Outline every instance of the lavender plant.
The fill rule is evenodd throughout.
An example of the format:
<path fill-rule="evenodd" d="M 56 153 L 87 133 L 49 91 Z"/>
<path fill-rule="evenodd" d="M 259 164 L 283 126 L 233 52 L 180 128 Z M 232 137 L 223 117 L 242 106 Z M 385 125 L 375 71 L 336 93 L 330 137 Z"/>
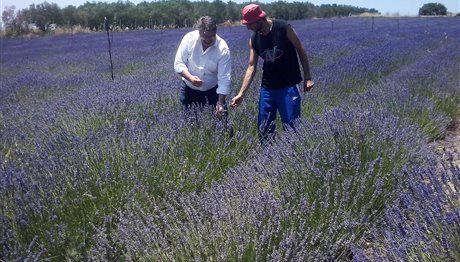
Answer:
<path fill-rule="evenodd" d="M 460 244 L 459 240 L 460 230 L 460 208 L 459 183 L 460 173 L 458 167 L 433 162 L 425 167 L 418 167 L 405 171 L 403 175 L 408 177 L 405 183 L 398 184 L 397 200 L 388 204 L 380 227 L 376 227 L 364 238 L 360 247 L 355 249 L 354 254 L 357 258 L 364 260 L 405 261 L 457 261 L 460 257 Z"/>
<path fill-rule="evenodd" d="M 453 167 L 435 168 L 437 161 L 425 145 L 430 139 L 440 137 L 458 109 L 458 27 L 446 20 L 395 19 L 376 19 L 373 30 L 366 17 L 336 20 L 291 21 L 308 50 L 317 87 L 314 92 L 303 96 L 303 116 L 294 132 L 281 133 L 267 149 L 259 148 L 256 121 L 258 81 L 254 83 L 241 108 L 230 112 L 230 123 L 236 131 L 231 139 L 209 107 L 192 114 L 183 114 L 178 101 L 179 78 L 171 68 L 172 58 L 182 35 L 190 29 L 113 33 L 114 82 L 107 64 L 106 39 L 104 34 L 76 34 L 30 39 L 3 39 L 0 102 L 0 258 L 7 261 L 32 260 L 262 260 L 279 261 L 288 260 L 393 259 L 401 249 L 407 259 L 458 259 L 458 231 L 448 229 L 458 221 L 458 190 L 438 190 L 458 183 L 458 171 Z M 251 33 L 244 28 L 238 27 L 221 33 L 232 50 L 234 87 L 239 86 L 247 61 L 247 42 Z M 432 200 L 442 203 L 424 218 L 422 210 L 428 209 L 418 189 L 427 179 L 436 190 Z M 399 249 L 394 245 L 408 237 L 397 230 L 396 222 L 418 236 Z M 428 225 L 424 227 L 411 224 L 412 217 Z M 413 256 L 423 250 L 426 257 Z"/>
<path fill-rule="evenodd" d="M 99 259 L 110 257 L 114 254 L 134 260 L 257 260 L 267 261 L 314 260 L 319 257 L 334 260 L 346 259 L 352 255 L 352 247 L 383 216 L 386 204 L 396 200 L 395 196 L 397 184 L 402 183 L 408 178 L 398 176 L 405 166 L 426 164 L 422 136 L 416 136 L 417 130 L 410 127 L 401 127 L 397 119 L 367 112 L 334 110 L 312 123 L 298 123 L 295 135 L 289 133 L 282 136 L 272 146 L 261 151 L 259 156 L 242 166 L 229 172 L 225 182 L 214 184 L 201 194 L 194 193 L 168 196 L 162 201 L 150 201 L 146 207 L 138 206 L 133 210 L 122 212 L 116 218 L 122 226 L 108 237 L 104 227 L 100 228 L 93 255 Z"/>

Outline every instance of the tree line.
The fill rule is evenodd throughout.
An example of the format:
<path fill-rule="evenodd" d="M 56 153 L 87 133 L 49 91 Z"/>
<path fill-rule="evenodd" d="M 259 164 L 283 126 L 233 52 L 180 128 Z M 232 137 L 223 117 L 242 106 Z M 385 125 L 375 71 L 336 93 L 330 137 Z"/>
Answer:
<path fill-rule="evenodd" d="M 29 32 L 32 25 L 42 32 L 49 31 L 51 26 L 71 28 L 75 26 L 79 26 L 93 30 L 102 30 L 105 16 L 109 21 L 112 29 L 137 29 L 165 27 L 191 27 L 199 17 L 205 15 L 213 16 L 219 23 L 231 23 L 241 20 L 241 8 L 248 3 L 239 4 L 232 1 L 224 2 L 220 0 L 209 1 L 171 0 L 163 0 L 151 2 L 143 2 L 136 5 L 128 1 L 119 1 L 114 3 L 100 2 L 87 2 L 77 7 L 72 5 L 61 8 L 55 3 L 44 2 L 39 4 L 33 4 L 24 9 L 16 10 L 14 6 L 6 7 L 2 14 L 3 27 L 11 36 Z M 270 3 L 259 3 L 263 9 L 267 11 L 270 17 L 288 20 L 298 20 L 316 17 L 320 18 L 355 15 L 366 12 L 373 13 L 379 13 L 376 9 L 363 8 L 346 5 L 329 4 L 317 6 L 308 2 L 292 2 L 279 1 Z"/>

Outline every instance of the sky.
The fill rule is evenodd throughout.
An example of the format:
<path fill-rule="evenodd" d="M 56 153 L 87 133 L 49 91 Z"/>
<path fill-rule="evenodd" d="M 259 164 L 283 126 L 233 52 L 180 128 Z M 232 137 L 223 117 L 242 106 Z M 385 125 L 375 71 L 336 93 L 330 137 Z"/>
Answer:
<path fill-rule="evenodd" d="M 307 0 L 307 1 L 316 5 L 327 4 L 340 4 L 368 8 L 373 8 L 379 11 L 383 15 L 393 15 L 397 14 L 401 16 L 416 16 L 420 7 L 427 3 L 441 3 L 446 7 L 448 12 L 458 13 L 460 12 L 459 7 L 460 0 L 347 0 Z M 3 10 L 7 6 L 15 6 L 17 10 L 27 8 L 32 4 L 39 4 L 45 2 L 45 0 L 0 0 L 0 10 Z M 87 2 L 116 2 L 119 0 L 46 0 L 50 3 L 56 3 L 61 9 L 69 5 L 79 6 Z M 137 4 L 144 1 L 144 0 L 128 0 L 132 3 Z M 232 0 L 238 3 L 247 2 L 250 0 Z M 271 2 L 266 0 L 259 0 L 260 3 Z M 150 2 L 154 0 L 145 0 L 145 1 Z M 288 0 L 289 3 L 294 0 Z M 222 1 L 227 2 L 227 0 Z"/>

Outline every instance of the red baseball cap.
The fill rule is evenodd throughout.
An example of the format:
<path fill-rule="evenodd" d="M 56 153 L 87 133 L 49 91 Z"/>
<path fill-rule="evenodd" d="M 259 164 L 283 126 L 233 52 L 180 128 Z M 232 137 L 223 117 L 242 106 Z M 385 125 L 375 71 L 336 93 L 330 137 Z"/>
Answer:
<path fill-rule="evenodd" d="M 242 14 L 243 18 L 241 21 L 242 24 L 250 24 L 258 21 L 266 16 L 266 13 L 261 9 L 259 5 L 255 4 L 248 4 L 250 5 L 246 5 L 242 10 Z"/>

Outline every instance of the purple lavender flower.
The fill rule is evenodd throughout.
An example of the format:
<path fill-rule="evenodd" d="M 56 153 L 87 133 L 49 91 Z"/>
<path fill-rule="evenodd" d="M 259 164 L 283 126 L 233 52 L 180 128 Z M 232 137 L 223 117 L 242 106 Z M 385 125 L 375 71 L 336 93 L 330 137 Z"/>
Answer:
<path fill-rule="evenodd" d="M 260 77 L 253 84 L 240 110 L 230 111 L 229 121 L 236 133 L 230 138 L 208 108 L 191 115 L 183 115 L 178 98 L 179 77 L 171 69 L 171 59 L 182 36 L 188 29 L 115 33 L 113 41 L 114 81 L 110 81 L 110 69 L 106 62 L 106 37 L 102 34 L 77 34 L 31 39 L 2 39 L 2 63 L 0 97 L 0 256 L 6 260 L 117 260 L 264 260 L 388 260 L 406 258 L 423 259 L 412 254 L 424 254 L 431 259 L 450 260 L 458 258 L 458 188 L 458 168 L 442 165 L 427 145 L 428 141 L 442 137 L 450 120 L 458 110 L 459 27 L 442 19 L 397 19 L 377 18 L 372 32 L 368 18 L 351 18 L 338 21 L 325 20 L 295 21 L 291 23 L 309 51 L 312 73 L 317 86 L 313 92 L 303 96 L 303 117 L 295 130 L 280 133 L 273 145 L 264 149 L 258 147 L 256 120 L 256 102 Z M 251 33 L 241 26 L 222 33 L 232 51 L 234 88 L 239 87 L 247 61 L 247 42 Z"/>

